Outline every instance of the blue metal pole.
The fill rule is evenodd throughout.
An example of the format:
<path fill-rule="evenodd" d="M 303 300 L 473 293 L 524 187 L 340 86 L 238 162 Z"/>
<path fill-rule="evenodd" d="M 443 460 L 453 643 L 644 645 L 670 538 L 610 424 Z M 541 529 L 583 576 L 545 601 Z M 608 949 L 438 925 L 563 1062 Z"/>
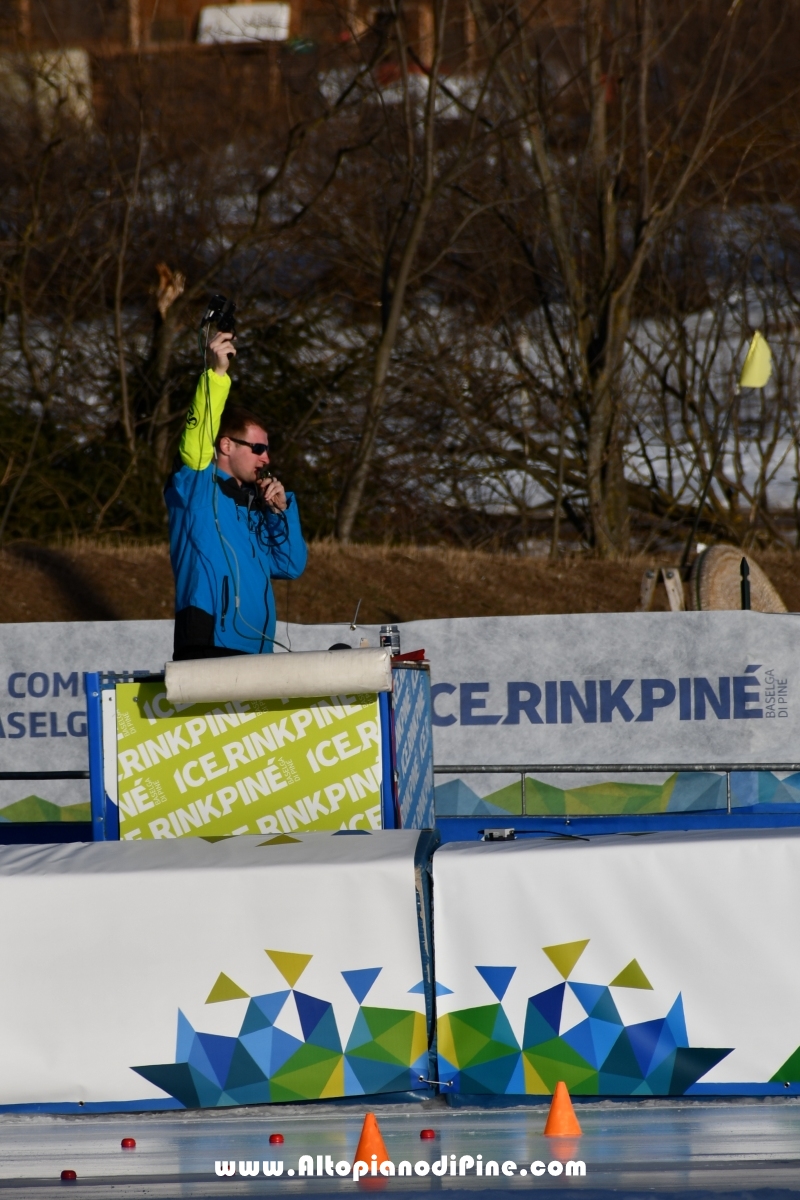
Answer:
<path fill-rule="evenodd" d="M 381 803 L 382 819 L 383 830 L 397 828 L 395 797 L 395 759 L 392 723 L 391 693 L 378 693 L 381 735 L 382 769 Z"/>
<path fill-rule="evenodd" d="M 86 672 L 84 676 L 87 710 L 87 719 L 92 837 L 93 841 L 106 841 L 105 815 L 106 803 L 104 777 L 102 731 L 102 714 L 100 676 L 98 672 Z"/>

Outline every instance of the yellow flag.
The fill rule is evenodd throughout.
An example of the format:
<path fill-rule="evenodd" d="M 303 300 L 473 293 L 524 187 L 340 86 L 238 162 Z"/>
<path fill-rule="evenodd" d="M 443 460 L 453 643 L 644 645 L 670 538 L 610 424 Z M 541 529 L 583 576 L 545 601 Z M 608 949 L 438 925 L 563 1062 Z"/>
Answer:
<path fill-rule="evenodd" d="M 772 374 L 772 355 L 768 344 L 760 331 L 755 331 L 740 375 L 739 384 L 740 388 L 761 388 L 766 384 Z"/>

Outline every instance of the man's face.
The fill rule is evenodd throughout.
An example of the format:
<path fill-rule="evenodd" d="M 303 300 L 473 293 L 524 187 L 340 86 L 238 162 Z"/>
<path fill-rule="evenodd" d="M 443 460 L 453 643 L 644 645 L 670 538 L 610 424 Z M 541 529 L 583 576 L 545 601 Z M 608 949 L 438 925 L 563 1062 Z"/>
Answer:
<path fill-rule="evenodd" d="M 220 439 L 220 449 L 227 457 L 231 474 L 242 483 L 251 483 L 255 481 L 257 469 L 270 462 L 268 450 L 256 454 L 248 444 L 268 446 L 268 434 L 261 426 L 250 424 L 242 435 Z"/>

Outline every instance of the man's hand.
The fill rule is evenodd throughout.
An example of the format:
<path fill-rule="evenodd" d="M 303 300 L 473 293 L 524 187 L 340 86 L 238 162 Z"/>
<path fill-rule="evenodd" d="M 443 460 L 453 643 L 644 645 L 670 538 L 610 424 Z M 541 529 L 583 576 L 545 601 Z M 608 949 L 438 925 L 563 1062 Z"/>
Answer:
<path fill-rule="evenodd" d="M 257 485 L 261 491 L 263 499 L 272 512 L 280 512 L 285 511 L 288 505 L 284 488 L 278 479 L 270 479 L 257 480 Z"/>
<path fill-rule="evenodd" d="M 218 375 L 225 376 L 228 370 L 229 358 L 236 356 L 236 349 L 234 343 L 234 335 L 229 332 L 217 332 L 209 342 L 207 348 L 210 364 Z"/>

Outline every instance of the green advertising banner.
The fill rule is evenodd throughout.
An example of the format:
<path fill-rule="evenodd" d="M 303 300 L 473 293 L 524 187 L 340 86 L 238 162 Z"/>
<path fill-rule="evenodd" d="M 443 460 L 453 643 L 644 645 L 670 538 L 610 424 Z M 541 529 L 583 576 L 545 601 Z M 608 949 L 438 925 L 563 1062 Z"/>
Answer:
<path fill-rule="evenodd" d="M 120 837 L 128 840 L 243 834 L 289 834 L 298 831 L 381 828 L 381 739 L 377 696 L 373 694 L 189 706 L 170 706 L 162 682 L 116 684 Z"/>

